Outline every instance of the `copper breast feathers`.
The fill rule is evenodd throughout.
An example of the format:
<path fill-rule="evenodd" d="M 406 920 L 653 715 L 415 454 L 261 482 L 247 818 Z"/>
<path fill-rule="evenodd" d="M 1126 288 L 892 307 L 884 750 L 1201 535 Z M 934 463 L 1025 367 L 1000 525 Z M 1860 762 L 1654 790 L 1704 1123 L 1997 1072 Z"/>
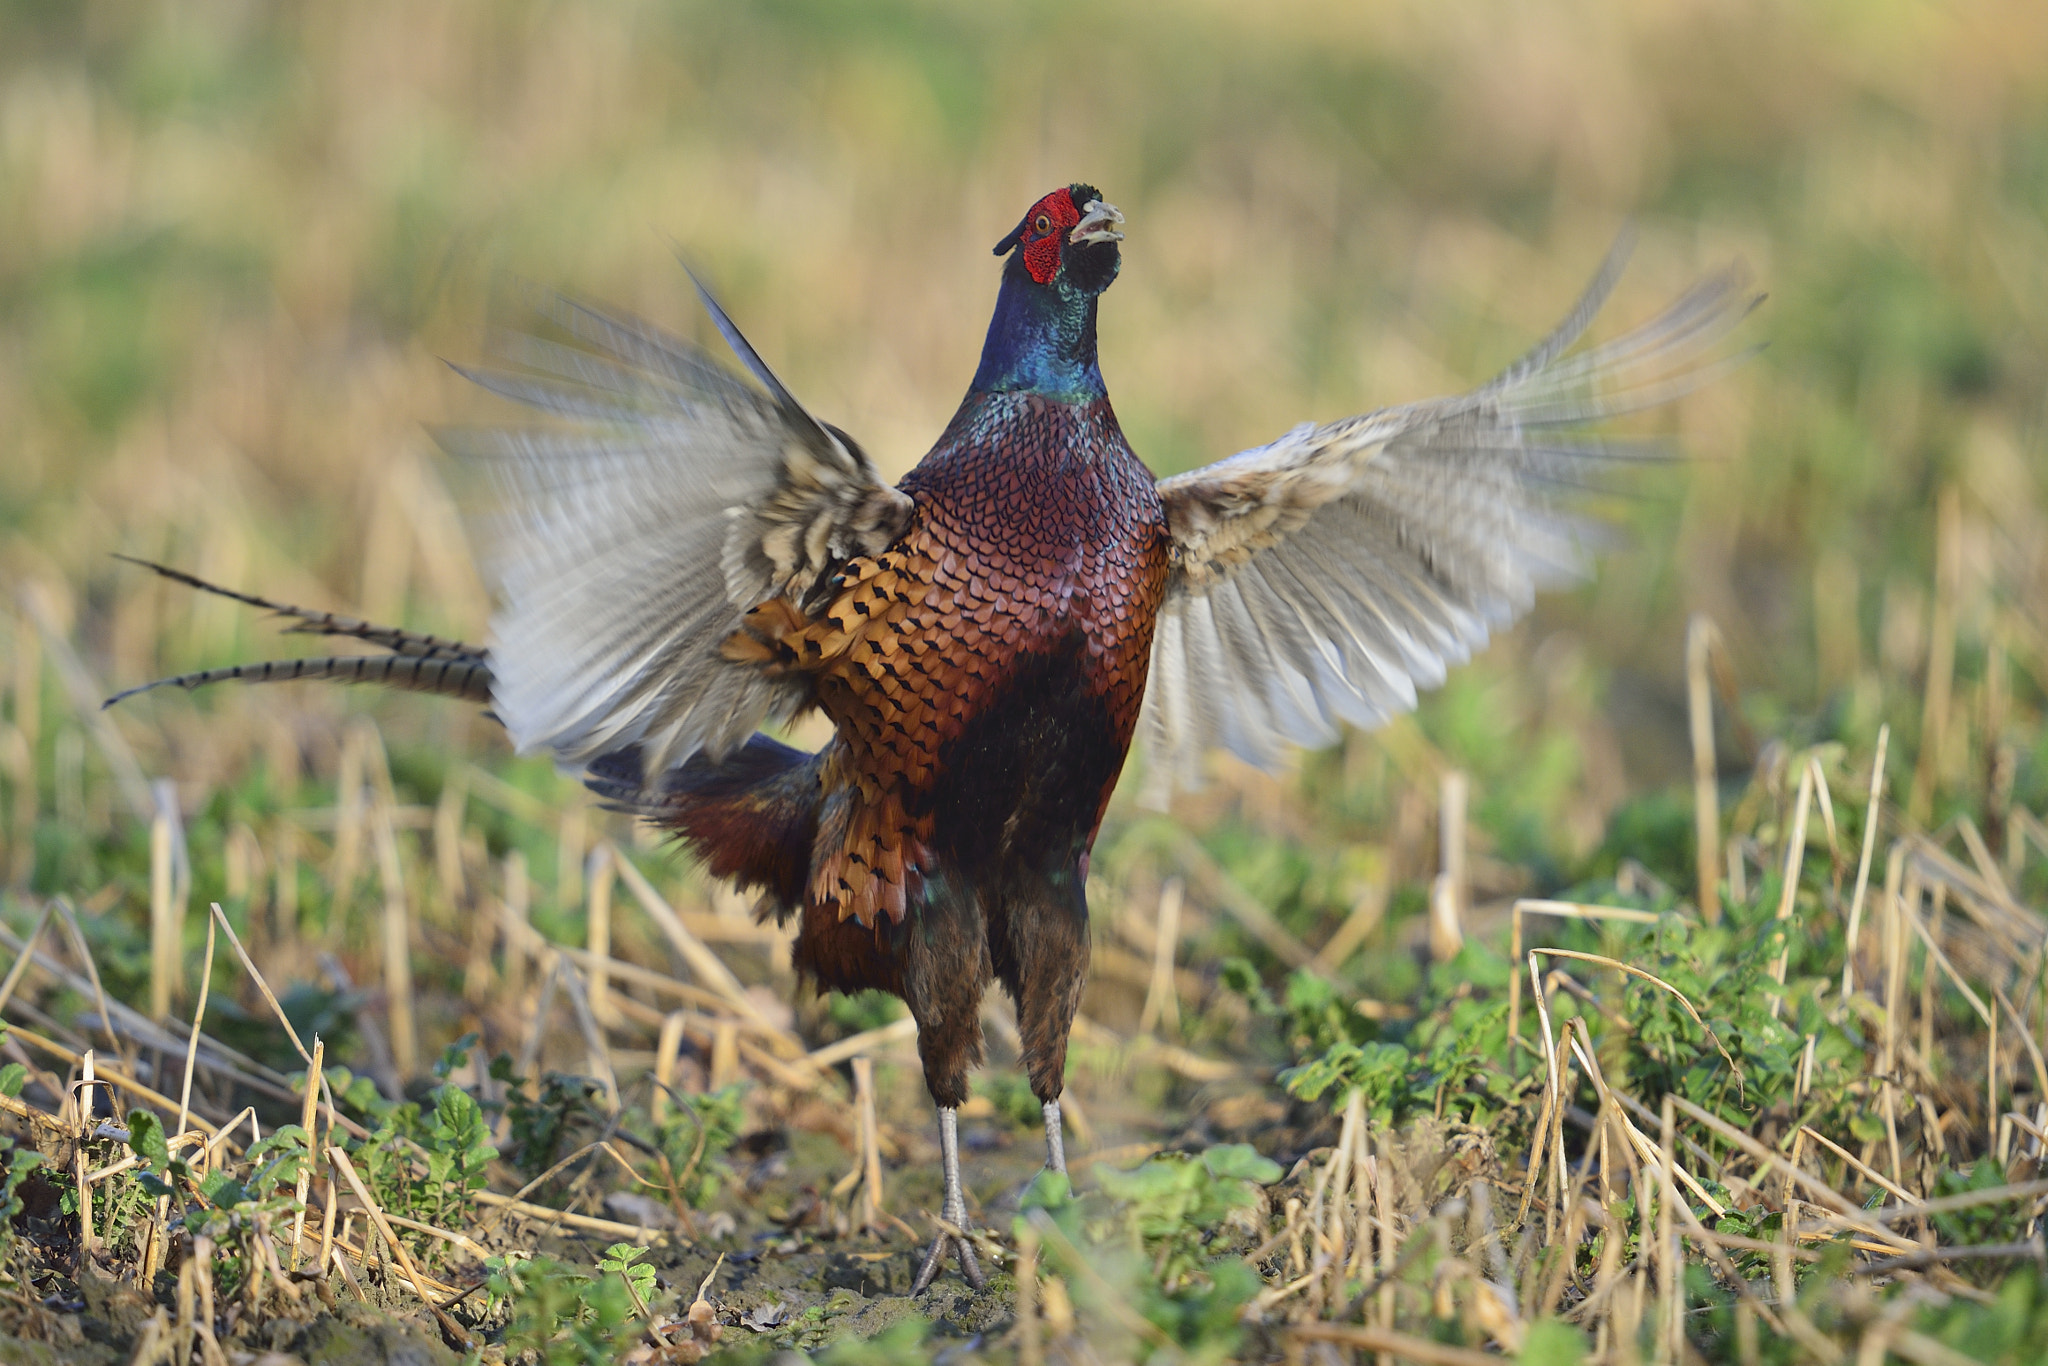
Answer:
<path fill-rule="evenodd" d="M 1005 393 L 967 404 L 932 453 L 901 484 L 915 506 L 906 532 L 884 552 L 849 561 L 822 607 L 809 614 L 785 596 L 756 607 L 726 647 L 727 658 L 757 663 L 775 674 L 811 674 L 817 702 L 840 731 L 825 777 L 829 795 L 811 897 L 869 925 L 883 912 L 899 921 L 917 892 L 944 814 L 917 799 L 940 784 L 948 744 L 1000 696 L 1026 656 L 1079 646 L 1073 686 L 1102 699 L 1109 732 L 1091 741 L 1128 749 L 1144 690 L 1154 617 L 1166 585 L 1166 526 L 1150 474 L 1129 450 L 1105 400 L 1076 406 Z M 1098 809 L 1108 792 L 1076 795 Z"/>

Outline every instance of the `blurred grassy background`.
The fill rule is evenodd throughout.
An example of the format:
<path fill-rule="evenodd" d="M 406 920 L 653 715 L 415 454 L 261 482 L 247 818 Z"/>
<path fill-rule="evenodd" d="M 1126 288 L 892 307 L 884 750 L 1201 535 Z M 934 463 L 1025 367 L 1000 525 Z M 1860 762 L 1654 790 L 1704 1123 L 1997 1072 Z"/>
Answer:
<path fill-rule="evenodd" d="M 488 611 L 423 424 L 477 410 L 436 358 L 477 355 L 490 280 L 504 270 L 577 290 L 705 336 L 670 243 L 681 242 L 792 389 L 900 472 L 937 434 L 970 376 L 997 281 L 989 248 L 1037 193 L 1076 178 L 1096 182 L 1129 215 L 1126 269 L 1103 311 L 1103 369 L 1132 442 L 1162 472 L 1225 455 L 1290 427 L 1481 380 L 1556 319 L 1631 214 L 1644 242 L 1603 327 L 1612 332 L 1731 255 L 1747 259 L 1773 297 L 1750 331 L 1770 348 L 1737 376 L 1685 404 L 1680 428 L 1699 465 L 1649 481 L 1597 583 L 1553 599 L 1405 723 L 1275 784 L 1244 775 L 1184 809 L 1242 881 L 1314 942 L 1369 883 L 1415 886 L 1427 872 L 1436 767 L 1470 769 L 1480 848 L 1562 879 L 1592 867 L 1623 798 L 1673 788 L 1685 770 L 1682 645 L 1689 610 L 1718 619 L 1757 734 L 1869 741 L 1891 719 L 1897 772 L 1917 753 L 1939 491 L 1959 489 L 1958 670 L 1975 680 L 1993 647 L 2018 665 L 2016 694 L 1987 718 L 1961 683 L 1940 770 L 1951 796 L 1995 782 L 1986 728 L 2038 703 L 2048 662 L 2042 427 L 2048 329 L 2048 7 L 2026 0 L 1972 5 L 1574 2 L 1540 6 L 1032 4 L 30 4 L 0 3 L 0 575 L 36 589 L 104 685 L 271 651 L 263 623 L 110 560 L 113 551 L 163 559 L 240 588 L 475 637 Z M 189 808 L 251 773 L 330 767 L 344 717 L 373 709 L 403 753 L 496 752 L 493 728 L 456 706 L 321 687 L 148 699 L 116 714 L 149 773 L 175 776 Z M 101 832 L 117 821 L 78 722 L 54 686 L 9 708 L 47 780 L 42 809 Z M 43 891 L 96 887 L 59 832 L 41 836 L 32 876 Z M 2022 753 L 2006 769 L 2038 805 L 2043 765 Z M 36 648 L 19 620 L 6 628 L 15 658 Z M 1657 827 L 1685 838 L 1684 806 Z"/>

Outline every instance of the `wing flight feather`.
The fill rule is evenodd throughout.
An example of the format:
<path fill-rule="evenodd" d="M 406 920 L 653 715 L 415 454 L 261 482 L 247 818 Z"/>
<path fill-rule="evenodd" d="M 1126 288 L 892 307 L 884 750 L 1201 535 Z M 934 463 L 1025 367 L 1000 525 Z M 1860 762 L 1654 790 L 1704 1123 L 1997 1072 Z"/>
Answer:
<path fill-rule="evenodd" d="M 493 705 L 521 751 L 545 750 L 573 766 L 635 744 L 652 771 L 701 751 L 727 753 L 767 720 L 785 719 L 808 702 L 807 684 L 724 658 L 720 648 L 750 608 L 778 594 L 810 602 L 845 560 L 885 549 L 908 523 L 910 500 L 884 482 L 858 445 L 801 409 L 706 293 L 720 330 L 769 392 L 747 385 L 693 346 L 637 320 L 553 296 L 530 299 L 530 321 L 503 349 L 508 368 L 462 370 L 484 388 L 554 418 L 547 426 L 453 430 L 439 434 L 449 451 L 481 473 L 488 490 L 474 536 L 499 605 L 492 624 Z"/>
<path fill-rule="evenodd" d="M 1719 343 L 1761 300 L 1738 267 L 1708 277 L 1647 322 L 1609 342 L 1572 352 L 1618 280 L 1631 244 L 1625 234 L 1565 319 L 1522 358 L 1468 394 L 1390 408 L 1318 426 L 1304 423 L 1272 443 L 1159 482 L 1173 544 L 1167 598 L 1156 627 L 1143 733 L 1155 784 L 1194 786 L 1204 750 L 1216 745 L 1270 768 L 1285 744 L 1318 745 L 1336 739 L 1339 722 L 1368 727 L 1415 706 L 1416 696 L 1529 608 L 1536 591 L 1581 576 L 1604 528 L 1556 495 L 1596 488 L 1613 465 L 1670 458 L 1662 446 L 1638 440 L 1606 440 L 1584 429 L 1604 419 L 1664 404 L 1716 378 L 1750 353 L 1715 355 Z"/>

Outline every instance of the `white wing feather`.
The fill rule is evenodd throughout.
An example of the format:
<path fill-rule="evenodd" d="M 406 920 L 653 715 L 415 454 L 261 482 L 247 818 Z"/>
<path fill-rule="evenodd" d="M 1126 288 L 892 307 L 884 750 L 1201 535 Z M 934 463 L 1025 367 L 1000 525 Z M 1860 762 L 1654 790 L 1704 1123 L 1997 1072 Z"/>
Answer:
<path fill-rule="evenodd" d="M 786 718 L 809 700 L 802 680 L 777 680 L 719 653 L 747 610 L 779 592 L 805 598 L 845 559 L 887 547 L 908 520 L 908 496 L 885 485 L 857 445 L 804 413 L 739 338 L 734 344 L 771 392 L 749 387 L 694 347 L 642 323 L 555 298 L 535 302 L 535 331 L 510 342 L 511 370 L 463 371 L 481 385 L 555 418 L 550 426 L 444 432 L 443 445 L 484 474 L 489 499 L 475 519 L 480 556 L 498 599 L 490 646 L 496 710 L 521 752 L 546 751 L 572 767 L 636 744 L 646 771 L 657 771 L 699 750 L 724 753 L 768 720 Z M 738 334 L 711 303 L 729 339 Z"/>
<path fill-rule="evenodd" d="M 1167 597 L 1157 624 L 1142 731 L 1156 798 L 1164 785 L 1194 786 L 1206 748 L 1220 745 L 1252 763 L 1272 767 L 1287 744 L 1320 745 L 1336 739 L 1340 721 L 1367 728 L 1414 707 L 1418 688 L 1429 688 L 1530 606 L 1536 591 L 1584 574 L 1595 526 L 1560 505 L 1557 493 L 1581 486 L 1610 462 L 1640 458 L 1651 448 L 1597 438 L 1582 429 L 1600 419 L 1660 404 L 1699 387 L 1747 353 L 1710 360 L 1711 349 L 1760 301 L 1738 269 L 1709 277 L 1653 319 L 1614 341 L 1567 356 L 1609 293 L 1627 257 L 1624 238 L 1566 319 L 1545 340 L 1495 379 L 1468 394 L 1387 409 L 1319 426 L 1304 424 L 1270 444 L 1160 482 L 1174 549 Z"/>

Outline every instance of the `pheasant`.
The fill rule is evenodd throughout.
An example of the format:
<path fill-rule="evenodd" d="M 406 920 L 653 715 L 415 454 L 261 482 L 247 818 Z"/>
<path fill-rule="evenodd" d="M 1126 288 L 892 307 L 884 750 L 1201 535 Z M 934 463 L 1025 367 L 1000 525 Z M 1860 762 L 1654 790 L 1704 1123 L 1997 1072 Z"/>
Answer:
<path fill-rule="evenodd" d="M 1212 745 L 1269 766 L 1288 744 L 1317 745 L 1400 712 L 1530 604 L 1536 588 L 1583 572 L 1584 525 L 1554 493 L 1639 450 L 1592 436 L 1591 422 L 1668 401 L 1717 373 L 1716 344 L 1757 301 L 1735 270 L 1707 278 L 1646 324 L 1607 344 L 1567 355 L 1613 286 L 1627 254 L 1619 243 L 1564 323 L 1499 377 L 1470 393 L 1294 429 L 1270 444 L 1158 481 L 1120 431 L 1097 360 L 1097 307 L 1120 268 L 1123 214 L 1077 183 L 1042 196 L 994 249 L 1006 262 L 980 362 L 963 402 L 928 455 L 893 487 L 850 435 L 814 417 L 772 373 L 700 283 L 702 304 L 757 386 L 647 324 L 571 300 L 540 299 L 505 368 L 463 371 L 482 387 L 547 415 L 543 425 L 448 432 L 442 442 L 492 489 L 475 534 L 498 604 L 485 648 L 229 594 L 294 618 L 291 630 L 354 637 L 387 653 L 233 666 L 144 686 L 309 677 L 369 681 L 487 701 L 521 752 L 548 752 L 610 799 L 680 836 L 714 874 L 761 893 L 760 915 L 797 921 L 794 966 L 820 987 L 893 992 L 908 1004 L 941 1135 L 945 1221 L 915 1280 L 922 1291 L 955 1247 L 965 1279 L 984 1284 L 966 1229 L 955 1116 L 984 1050 L 978 1010 L 992 982 L 1015 999 L 1024 1067 L 1043 1110 L 1047 1167 L 1065 1172 L 1060 1105 L 1067 1043 L 1089 964 L 1089 855 L 1135 736 L 1144 733 L 1154 780 L 1189 785 Z M 808 754 L 758 733 L 817 709 L 834 724 L 830 742 Z"/>

